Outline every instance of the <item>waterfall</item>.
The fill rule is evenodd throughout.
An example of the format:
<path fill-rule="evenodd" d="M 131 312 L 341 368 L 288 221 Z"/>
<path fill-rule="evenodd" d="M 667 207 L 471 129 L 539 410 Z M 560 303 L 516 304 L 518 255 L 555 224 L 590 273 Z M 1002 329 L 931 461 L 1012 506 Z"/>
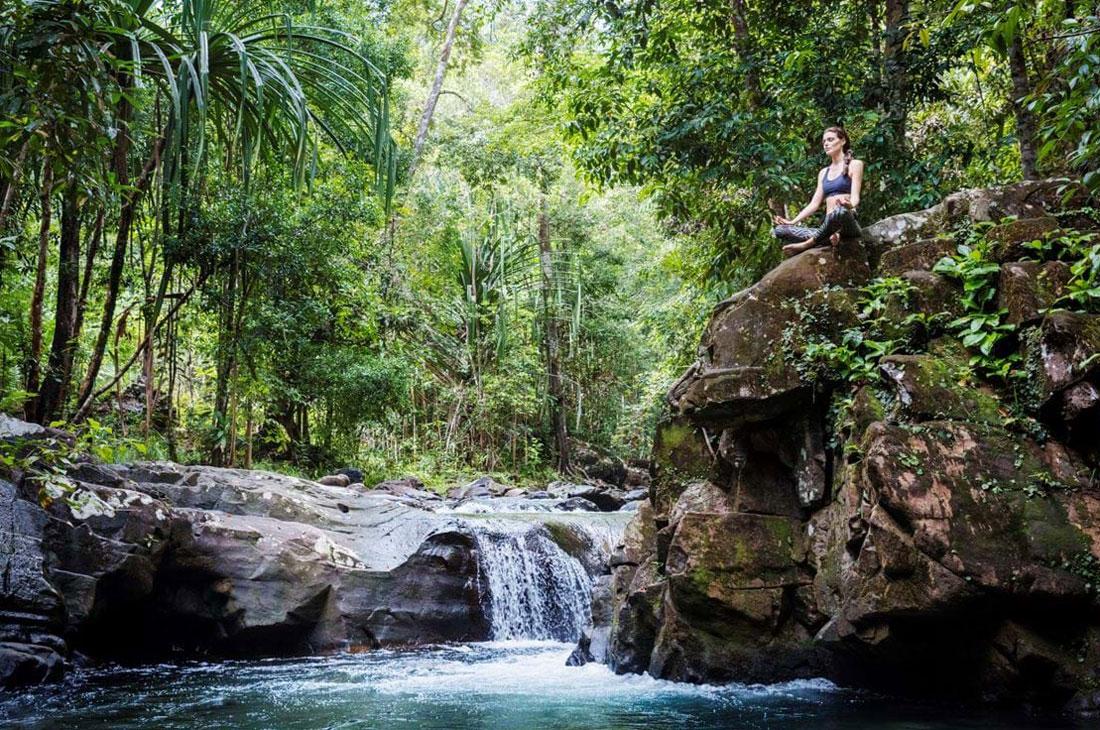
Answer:
<path fill-rule="evenodd" d="M 566 553 L 555 541 L 545 525 L 493 520 L 477 526 L 479 562 L 488 594 L 484 598 L 491 617 L 493 640 L 531 639 L 576 640 L 589 619 L 591 578 L 578 559 Z"/>

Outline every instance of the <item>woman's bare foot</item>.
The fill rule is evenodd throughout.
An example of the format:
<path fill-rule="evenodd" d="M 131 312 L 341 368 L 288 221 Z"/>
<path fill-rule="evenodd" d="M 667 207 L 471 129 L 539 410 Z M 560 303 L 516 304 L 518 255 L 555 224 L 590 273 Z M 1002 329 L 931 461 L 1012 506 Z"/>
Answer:
<path fill-rule="evenodd" d="M 814 246 L 815 242 L 813 238 L 809 238 L 802 242 L 789 244 L 782 248 L 783 253 L 788 256 L 793 256 Z"/>
<path fill-rule="evenodd" d="M 833 233 L 830 237 L 830 241 L 832 252 L 837 253 L 840 240 L 840 235 L 838 231 L 837 233 Z"/>

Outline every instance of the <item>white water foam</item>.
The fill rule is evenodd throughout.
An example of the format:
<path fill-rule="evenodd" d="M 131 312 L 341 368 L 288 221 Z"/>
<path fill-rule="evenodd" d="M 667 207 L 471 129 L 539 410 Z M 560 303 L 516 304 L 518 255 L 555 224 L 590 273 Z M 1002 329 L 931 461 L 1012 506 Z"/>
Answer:
<path fill-rule="evenodd" d="M 534 639 L 576 641 L 590 617 L 590 598 L 591 580 L 579 560 L 565 553 L 553 540 L 544 526 L 493 521 L 480 524 L 477 530 L 479 561 L 488 591 L 487 601 L 491 619 L 493 640 Z"/>

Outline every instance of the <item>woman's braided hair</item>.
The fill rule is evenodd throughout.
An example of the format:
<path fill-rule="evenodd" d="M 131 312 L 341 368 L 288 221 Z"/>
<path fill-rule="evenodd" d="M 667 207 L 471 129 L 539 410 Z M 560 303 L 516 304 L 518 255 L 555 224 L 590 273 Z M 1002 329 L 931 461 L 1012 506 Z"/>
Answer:
<path fill-rule="evenodd" d="M 846 176 L 849 174 L 849 166 L 853 156 L 850 139 L 843 128 L 834 126 L 826 129 L 824 133 L 832 132 L 844 141 L 843 147 L 844 159 L 844 169 L 842 174 Z"/>

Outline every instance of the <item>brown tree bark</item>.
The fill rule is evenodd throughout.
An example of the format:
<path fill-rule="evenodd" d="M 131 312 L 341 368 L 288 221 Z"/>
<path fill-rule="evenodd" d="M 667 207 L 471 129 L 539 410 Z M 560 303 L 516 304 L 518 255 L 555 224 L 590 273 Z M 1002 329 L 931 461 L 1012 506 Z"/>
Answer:
<path fill-rule="evenodd" d="M 427 136 L 431 120 L 439 98 L 453 45 L 455 34 L 468 0 L 458 0 L 446 30 L 443 46 L 431 88 L 420 121 L 409 171 L 409 179 L 412 180 L 416 168 Z"/>
<path fill-rule="evenodd" d="M 232 428 L 229 411 L 230 385 L 235 370 L 237 339 L 236 325 L 238 320 L 236 315 L 238 284 L 240 275 L 240 253 L 237 249 L 233 255 L 223 293 L 222 315 L 219 327 L 214 410 L 215 417 L 220 417 L 227 427 Z M 236 446 L 231 439 L 228 448 L 216 444 L 211 451 L 211 466 L 224 466 L 233 461 L 232 446 Z"/>
<path fill-rule="evenodd" d="M 903 43 L 905 36 L 905 26 L 908 22 L 910 13 L 909 0 L 885 0 L 885 35 L 883 49 L 883 77 L 886 83 L 886 114 L 897 145 L 904 145 L 907 119 L 908 80 L 904 55 Z"/>
<path fill-rule="evenodd" d="M 544 191 L 539 198 L 538 236 L 545 331 L 545 343 L 551 419 L 557 451 L 556 469 L 561 473 L 567 473 L 571 464 L 562 382 L 560 368 L 560 343 L 557 314 L 551 305 L 553 290 L 554 267 L 552 257 L 547 197 Z"/>
<path fill-rule="evenodd" d="M 1013 93 L 1015 114 L 1017 123 L 1017 133 L 1023 177 L 1026 180 L 1038 179 L 1038 157 L 1036 143 L 1036 123 L 1033 113 L 1026 108 L 1025 97 L 1032 93 L 1028 76 L 1021 35 L 1018 31 L 1008 49 L 1008 55 Z"/>
<path fill-rule="evenodd" d="M 40 196 L 40 213 L 39 246 L 36 269 L 36 276 L 31 299 L 29 316 L 30 342 L 26 365 L 26 391 L 32 394 L 24 404 L 24 415 L 28 421 L 34 421 L 37 413 L 37 395 L 40 385 L 40 360 L 42 344 L 42 312 L 44 299 L 49 246 L 49 236 L 52 214 L 52 192 L 53 176 L 52 161 L 47 158 L 44 163 Z"/>
<path fill-rule="evenodd" d="M 147 161 L 134 187 L 125 198 L 119 215 L 115 241 L 99 332 L 89 360 L 88 367 L 78 393 L 77 402 L 82 405 L 88 398 L 94 388 L 110 337 L 120 288 L 126 253 L 137 208 L 144 194 L 149 188 L 165 142 L 163 136 L 154 146 L 153 153 Z M 125 171 L 126 165 L 121 152 L 116 147 L 116 174 L 121 185 L 129 178 Z"/>
<path fill-rule="evenodd" d="M 734 45 L 738 55 L 746 64 L 746 82 L 748 94 L 748 104 L 750 111 L 754 111 L 762 105 L 763 98 L 758 70 L 753 59 L 753 45 L 747 20 L 747 8 L 745 0 L 731 0 L 731 17 L 734 33 Z"/>
<path fill-rule="evenodd" d="M 37 401 L 36 421 L 46 425 L 58 415 L 68 386 L 76 343 L 75 339 L 79 290 L 80 254 L 80 208 L 76 178 L 70 177 L 63 196 L 61 217 L 54 330 L 47 366 Z"/>

